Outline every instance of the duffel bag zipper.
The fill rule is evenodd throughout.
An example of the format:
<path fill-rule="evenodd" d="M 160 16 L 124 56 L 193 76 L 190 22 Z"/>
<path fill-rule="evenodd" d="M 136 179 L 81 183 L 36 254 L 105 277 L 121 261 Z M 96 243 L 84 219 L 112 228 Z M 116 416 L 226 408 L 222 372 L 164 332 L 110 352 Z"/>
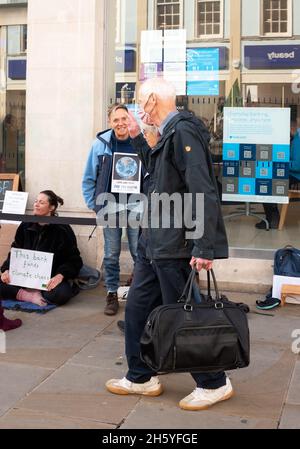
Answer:
<path fill-rule="evenodd" d="M 158 320 L 163 312 L 171 308 L 177 308 L 179 303 L 175 303 L 177 304 L 170 304 L 165 306 L 161 306 L 161 308 L 157 316 L 156 320 Z M 198 304 L 195 306 L 201 308 L 199 309 L 206 308 L 211 308 L 211 305 L 207 304 Z M 234 326 L 226 325 L 229 327 L 233 327 Z M 150 319 L 148 322 L 151 321 L 151 316 Z M 189 329 L 192 329 L 192 327 L 189 327 Z M 184 307 L 184 302 L 182 304 Z M 222 327 L 224 326 L 219 326 Z M 227 315 L 226 316 L 227 318 Z M 159 336 L 159 333 L 158 334 Z"/>

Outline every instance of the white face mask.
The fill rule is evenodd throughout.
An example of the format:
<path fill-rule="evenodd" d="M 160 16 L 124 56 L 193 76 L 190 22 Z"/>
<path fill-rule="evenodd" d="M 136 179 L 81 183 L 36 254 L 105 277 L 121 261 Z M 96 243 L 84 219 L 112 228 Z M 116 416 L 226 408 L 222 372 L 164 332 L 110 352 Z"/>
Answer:
<path fill-rule="evenodd" d="M 148 114 L 145 110 L 146 105 L 147 105 L 150 98 L 152 94 L 153 93 L 151 93 L 148 98 L 143 108 L 140 107 L 138 114 L 142 122 L 147 125 L 154 125 L 154 124 L 150 116 L 150 115 L 153 111 L 155 106 L 153 108 L 151 112 L 149 113 Z"/>
<path fill-rule="evenodd" d="M 154 124 L 149 114 L 145 112 L 145 111 L 141 109 L 138 113 L 139 116 L 141 120 L 144 124 L 152 126 Z"/>

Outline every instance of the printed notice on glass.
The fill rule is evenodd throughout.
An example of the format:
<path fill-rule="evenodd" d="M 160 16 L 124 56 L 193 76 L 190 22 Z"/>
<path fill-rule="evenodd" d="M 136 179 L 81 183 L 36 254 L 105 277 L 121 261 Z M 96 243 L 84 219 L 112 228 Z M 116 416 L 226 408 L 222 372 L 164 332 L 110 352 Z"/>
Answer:
<path fill-rule="evenodd" d="M 141 63 L 162 63 L 163 59 L 163 36 L 162 31 L 153 30 L 155 31 L 141 31 Z"/>
<path fill-rule="evenodd" d="M 238 108 L 234 107 L 232 108 L 224 108 L 224 143 L 241 144 L 279 145 L 290 145 L 290 108 Z"/>
<path fill-rule="evenodd" d="M 287 204 L 289 200 L 289 177 L 290 155 L 290 121 L 291 113 L 289 108 L 231 108 L 225 107 L 224 112 L 223 172 L 222 182 L 223 186 L 222 201 L 238 201 L 258 203 L 268 203 Z"/>
<path fill-rule="evenodd" d="M 112 178 L 112 184 L 111 193 L 139 194 L 141 189 L 141 162 L 137 154 L 123 153 L 114 153 L 113 167 Z"/>
<path fill-rule="evenodd" d="M 12 285 L 27 288 L 42 290 L 47 290 L 47 285 L 51 278 L 53 259 L 54 254 L 44 252 L 12 248 L 11 252 L 9 273 L 10 279 L 10 285 Z"/>
<path fill-rule="evenodd" d="M 174 86 L 176 90 L 176 95 L 180 96 L 181 95 L 186 95 L 186 64 L 184 63 L 179 63 L 175 62 L 177 63 L 165 63 L 164 66 L 164 79 L 172 83 Z"/>
<path fill-rule="evenodd" d="M 6 191 L 3 206 L 2 213 L 7 214 L 12 214 L 21 215 L 25 214 L 28 198 L 28 193 L 26 192 Z M 19 222 L 5 221 L 1 221 L 2 224 L 6 223 L 11 224 L 15 224 L 17 225 L 21 223 Z"/>
<path fill-rule="evenodd" d="M 218 48 L 189 48 L 187 51 L 187 95 L 192 96 L 198 95 L 203 96 L 218 96 L 220 91 L 219 71 L 220 63 L 220 56 Z"/>
<path fill-rule="evenodd" d="M 171 62 L 186 62 L 187 57 L 186 54 L 186 46 L 187 34 L 185 29 L 181 29 L 177 30 L 165 30 L 164 35 L 164 63 Z"/>

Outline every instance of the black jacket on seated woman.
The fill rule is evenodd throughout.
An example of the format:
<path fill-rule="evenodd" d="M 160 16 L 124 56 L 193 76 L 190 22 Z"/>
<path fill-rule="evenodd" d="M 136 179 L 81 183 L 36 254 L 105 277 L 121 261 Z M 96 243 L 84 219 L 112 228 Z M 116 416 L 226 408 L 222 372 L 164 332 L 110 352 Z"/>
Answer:
<path fill-rule="evenodd" d="M 45 252 L 54 253 L 51 278 L 47 286 L 47 291 L 27 289 L 9 285 L 9 275 L 10 253 L 1 268 L 0 298 L 5 299 L 14 299 L 22 301 L 27 301 L 42 306 L 49 304 L 54 304 L 60 306 L 65 304 L 74 296 L 74 292 L 69 281 L 76 278 L 83 264 L 77 244 L 75 235 L 70 225 L 27 223 L 21 223 L 16 232 L 15 238 L 12 247 Z M 56 210 L 59 204 L 63 205 L 63 200 L 56 195 L 51 191 L 44 191 L 39 194 L 34 206 L 34 215 L 46 216 L 49 215 L 56 215 Z"/>

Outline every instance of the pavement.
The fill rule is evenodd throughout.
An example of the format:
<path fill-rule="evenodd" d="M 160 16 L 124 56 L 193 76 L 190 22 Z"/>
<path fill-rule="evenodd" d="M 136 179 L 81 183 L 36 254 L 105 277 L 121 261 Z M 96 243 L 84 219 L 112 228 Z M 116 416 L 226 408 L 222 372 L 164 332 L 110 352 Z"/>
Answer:
<path fill-rule="evenodd" d="M 300 306 L 290 304 L 265 312 L 255 310 L 255 302 L 261 295 L 235 292 L 227 294 L 231 300 L 248 303 L 252 312 L 248 314 L 251 336 L 251 363 L 248 368 L 227 373 L 234 385 L 235 395 L 231 400 L 220 403 L 208 410 L 200 412 L 187 412 L 179 409 L 178 402 L 195 388 L 190 374 L 176 374 L 160 376 L 166 392 L 158 398 L 113 395 L 106 391 L 105 383 L 108 379 L 123 377 L 126 372 L 126 359 L 124 355 L 124 338 L 117 326 L 117 321 L 123 318 L 125 303 L 120 303 L 120 311 L 116 317 L 108 317 L 103 314 L 105 303 L 105 293 L 103 287 L 82 292 L 67 305 L 43 315 L 14 312 L 5 312 L 8 317 L 21 317 L 24 326 L 6 334 L 6 354 L 0 354 L 0 429 L 104 429 L 108 431 L 117 429 L 300 429 L 300 357 L 292 351 L 292 344 L 300 350 L 300 329 Z"/>

